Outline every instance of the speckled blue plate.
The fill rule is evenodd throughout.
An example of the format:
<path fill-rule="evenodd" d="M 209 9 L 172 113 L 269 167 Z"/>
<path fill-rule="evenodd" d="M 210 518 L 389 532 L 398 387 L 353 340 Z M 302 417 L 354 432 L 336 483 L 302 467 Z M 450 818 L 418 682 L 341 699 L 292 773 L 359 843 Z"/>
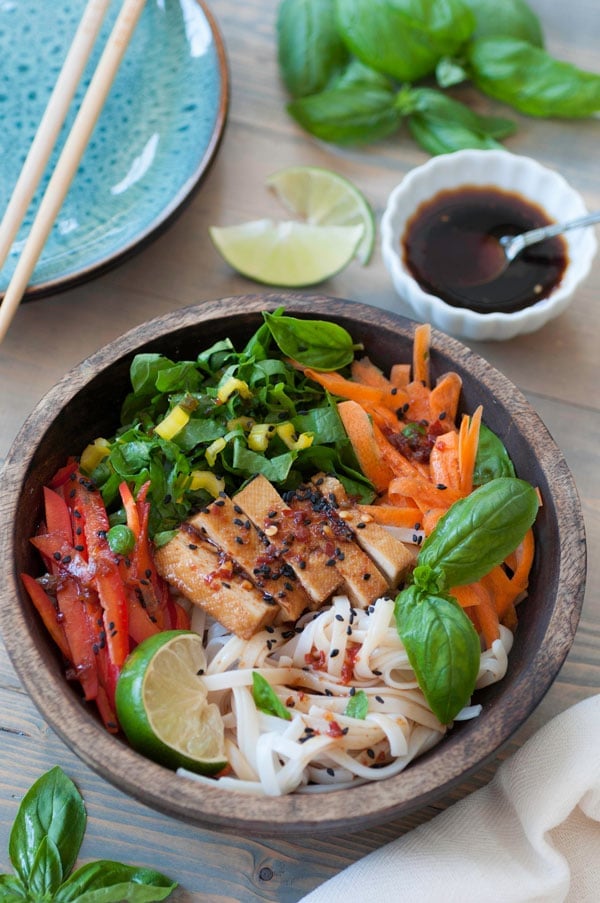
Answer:
<path fill-rule="evenodd" d="M 165 227 L 194 191 L 218 150 L 227 114 L 228 80 L 223 40 L 203 0 L 148 0 L 72 185 L 36 267 L 26 297 L 52 293 L 90 277 L 120 261 Z M 84 0 L 0 0 L 0 217 L 4 211 L 87 1 Z M 49 166 L 51 171 L 120 7 L 120 0 L 114 0 Z M 0 276 L 0 293 L 5 291 L 48 179 L 41 184 Z"/>

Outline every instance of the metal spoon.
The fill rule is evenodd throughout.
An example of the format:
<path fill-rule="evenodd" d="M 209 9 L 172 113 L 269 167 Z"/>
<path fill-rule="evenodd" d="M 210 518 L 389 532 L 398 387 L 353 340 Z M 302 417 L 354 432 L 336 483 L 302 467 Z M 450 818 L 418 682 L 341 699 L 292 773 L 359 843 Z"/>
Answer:
<path fill-rule="evenodd" d="M 564 223 L 557 223 L 525 232 L 515 236 L 503 236 L 497 240 L 502 248 L 507 266 L 525 248 L 531 245 L 556 236 L 572 229 L 586 226 L 600 222 L 600 211 L 596 211 L 586 215 Z"/>

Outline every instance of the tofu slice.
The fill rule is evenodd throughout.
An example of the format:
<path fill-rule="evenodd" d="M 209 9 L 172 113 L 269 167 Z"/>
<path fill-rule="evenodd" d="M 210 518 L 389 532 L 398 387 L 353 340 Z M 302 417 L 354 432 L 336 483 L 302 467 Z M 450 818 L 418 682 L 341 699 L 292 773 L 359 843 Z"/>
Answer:
<path fill-rule="evenodd" d="M 310 599 L 312 608 L 316 608 L 343 586 L 343 577 L 331 555 L 326 553 L 322 536 L 311 529 L 311 524 L 305 522 L 302 512 L 294 512 L 264 476 L 258 474 L 252 481 L 233 497 L 233 502 L 243 510 L 259 530 L 264 533 L 280 557 L 291 567 Z"/>
<path fill-rule="evenodd" d="M 330 497 L 338 507 L 338 513 L 354 531 L 356 541 L 375 563 L 384 575 L 390 587 L 394 589 L 403 581 L 414 564 L 414 555 L 405 545 L 382 526 L 372 521 L 365 522 L 360 512 L 349 497 L 340 481 L 330 475 L 320 474 L 311 481 L 325 497 Z"/>
<path fill-rule="evenodd" d="M 223 495 L 190 519 L 189 524 L 209 538 L 242 568 L 256 587 L 263 593 L 263 598 L 273 599 L 281 608 L 284 619 L 296 621 L 303 612 L 310 608 L 310 599 L 292 568 L 284 562 L 271 554 L 267 537 L 259 533 L 239 504 L 233 502 L 229 497 Z"/>
<path fill-rule="evenodd" d="M 187 526 L 181 528 L 173 539 L 156 551 L 154 557 L 159 574 L 182 593 L 188 599 L 205 610 L 225 627 L 240 637 L 247 640 L 266 625 L 274 621 L 279 611 L 279 605 L 264 600 L 261 591 L 253 586 L 250 581 L 236 572 L 232 561 Z"/>

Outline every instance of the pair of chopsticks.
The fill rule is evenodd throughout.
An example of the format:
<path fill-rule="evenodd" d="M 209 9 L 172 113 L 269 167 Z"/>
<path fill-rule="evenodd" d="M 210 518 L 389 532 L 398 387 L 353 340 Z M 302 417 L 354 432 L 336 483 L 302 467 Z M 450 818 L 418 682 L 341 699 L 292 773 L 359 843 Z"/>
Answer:
<path fill-rule="evenodd" d="M 0 343 L 4 338 L 25 291 L 32 273 L 61 207 L 92 133 L 143 8 L 146 0 L 124 0 L 50 179 L 0 307 Z M 111 0 L 89 0 L 86 7 L 0 225 L 0 270 L 5 263 L 13 242 L 44 172 L 82 75 L 93 48 Z"/>

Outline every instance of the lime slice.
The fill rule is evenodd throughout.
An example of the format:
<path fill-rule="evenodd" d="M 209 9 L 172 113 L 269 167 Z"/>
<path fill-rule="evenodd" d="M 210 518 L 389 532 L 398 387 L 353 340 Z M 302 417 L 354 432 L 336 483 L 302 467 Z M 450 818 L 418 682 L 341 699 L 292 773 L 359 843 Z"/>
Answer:
<path fill-rule="evenodd" d="M 200 635 L 190 631 L 177 630 L 162 632 L 146 639 L 127 658 L 117 683 L 116 696 L 117 715 L 122 728 L 132 746 L 147 757 L 172 768 L 182 767 L 204 774 L 214 774 L 226 767 L 227 761 L 224 752 L 224 728 L 221 715 L 216 705 L 207 703 L 207 694 L 201 675 L 206 668 L 206 659 Z"/>
<path fill-rule="evenodd" d="M 315 225 L 335 225 L 344 226 L 362 224 L 364 228 L 363 237 L 357 249 L 356 257 L 363 266 L 370 260 L 375 240 L 375 221 L 372 208 L 362 193 L 346 178 L 329 170 L 312 166 L 294 166 L 279 171 L 267 179 L 267 184 L 276 194 L 288 209 L 305 219 L 307 223 Z"/>
<path fill-rule="evenodd" d="M 352 259 L 363 236 L 364 228 L 361 224 L 348 226 L 321 226 L 298 222 L 275 222 L 269 218 L 227 227 L 211 227 L 209 231 L 214 244 L 227 262 L 240 273 L 261 283 L 284 287 L 298 287 L 312 285 L 328 279 L 347 265 Z"/>

